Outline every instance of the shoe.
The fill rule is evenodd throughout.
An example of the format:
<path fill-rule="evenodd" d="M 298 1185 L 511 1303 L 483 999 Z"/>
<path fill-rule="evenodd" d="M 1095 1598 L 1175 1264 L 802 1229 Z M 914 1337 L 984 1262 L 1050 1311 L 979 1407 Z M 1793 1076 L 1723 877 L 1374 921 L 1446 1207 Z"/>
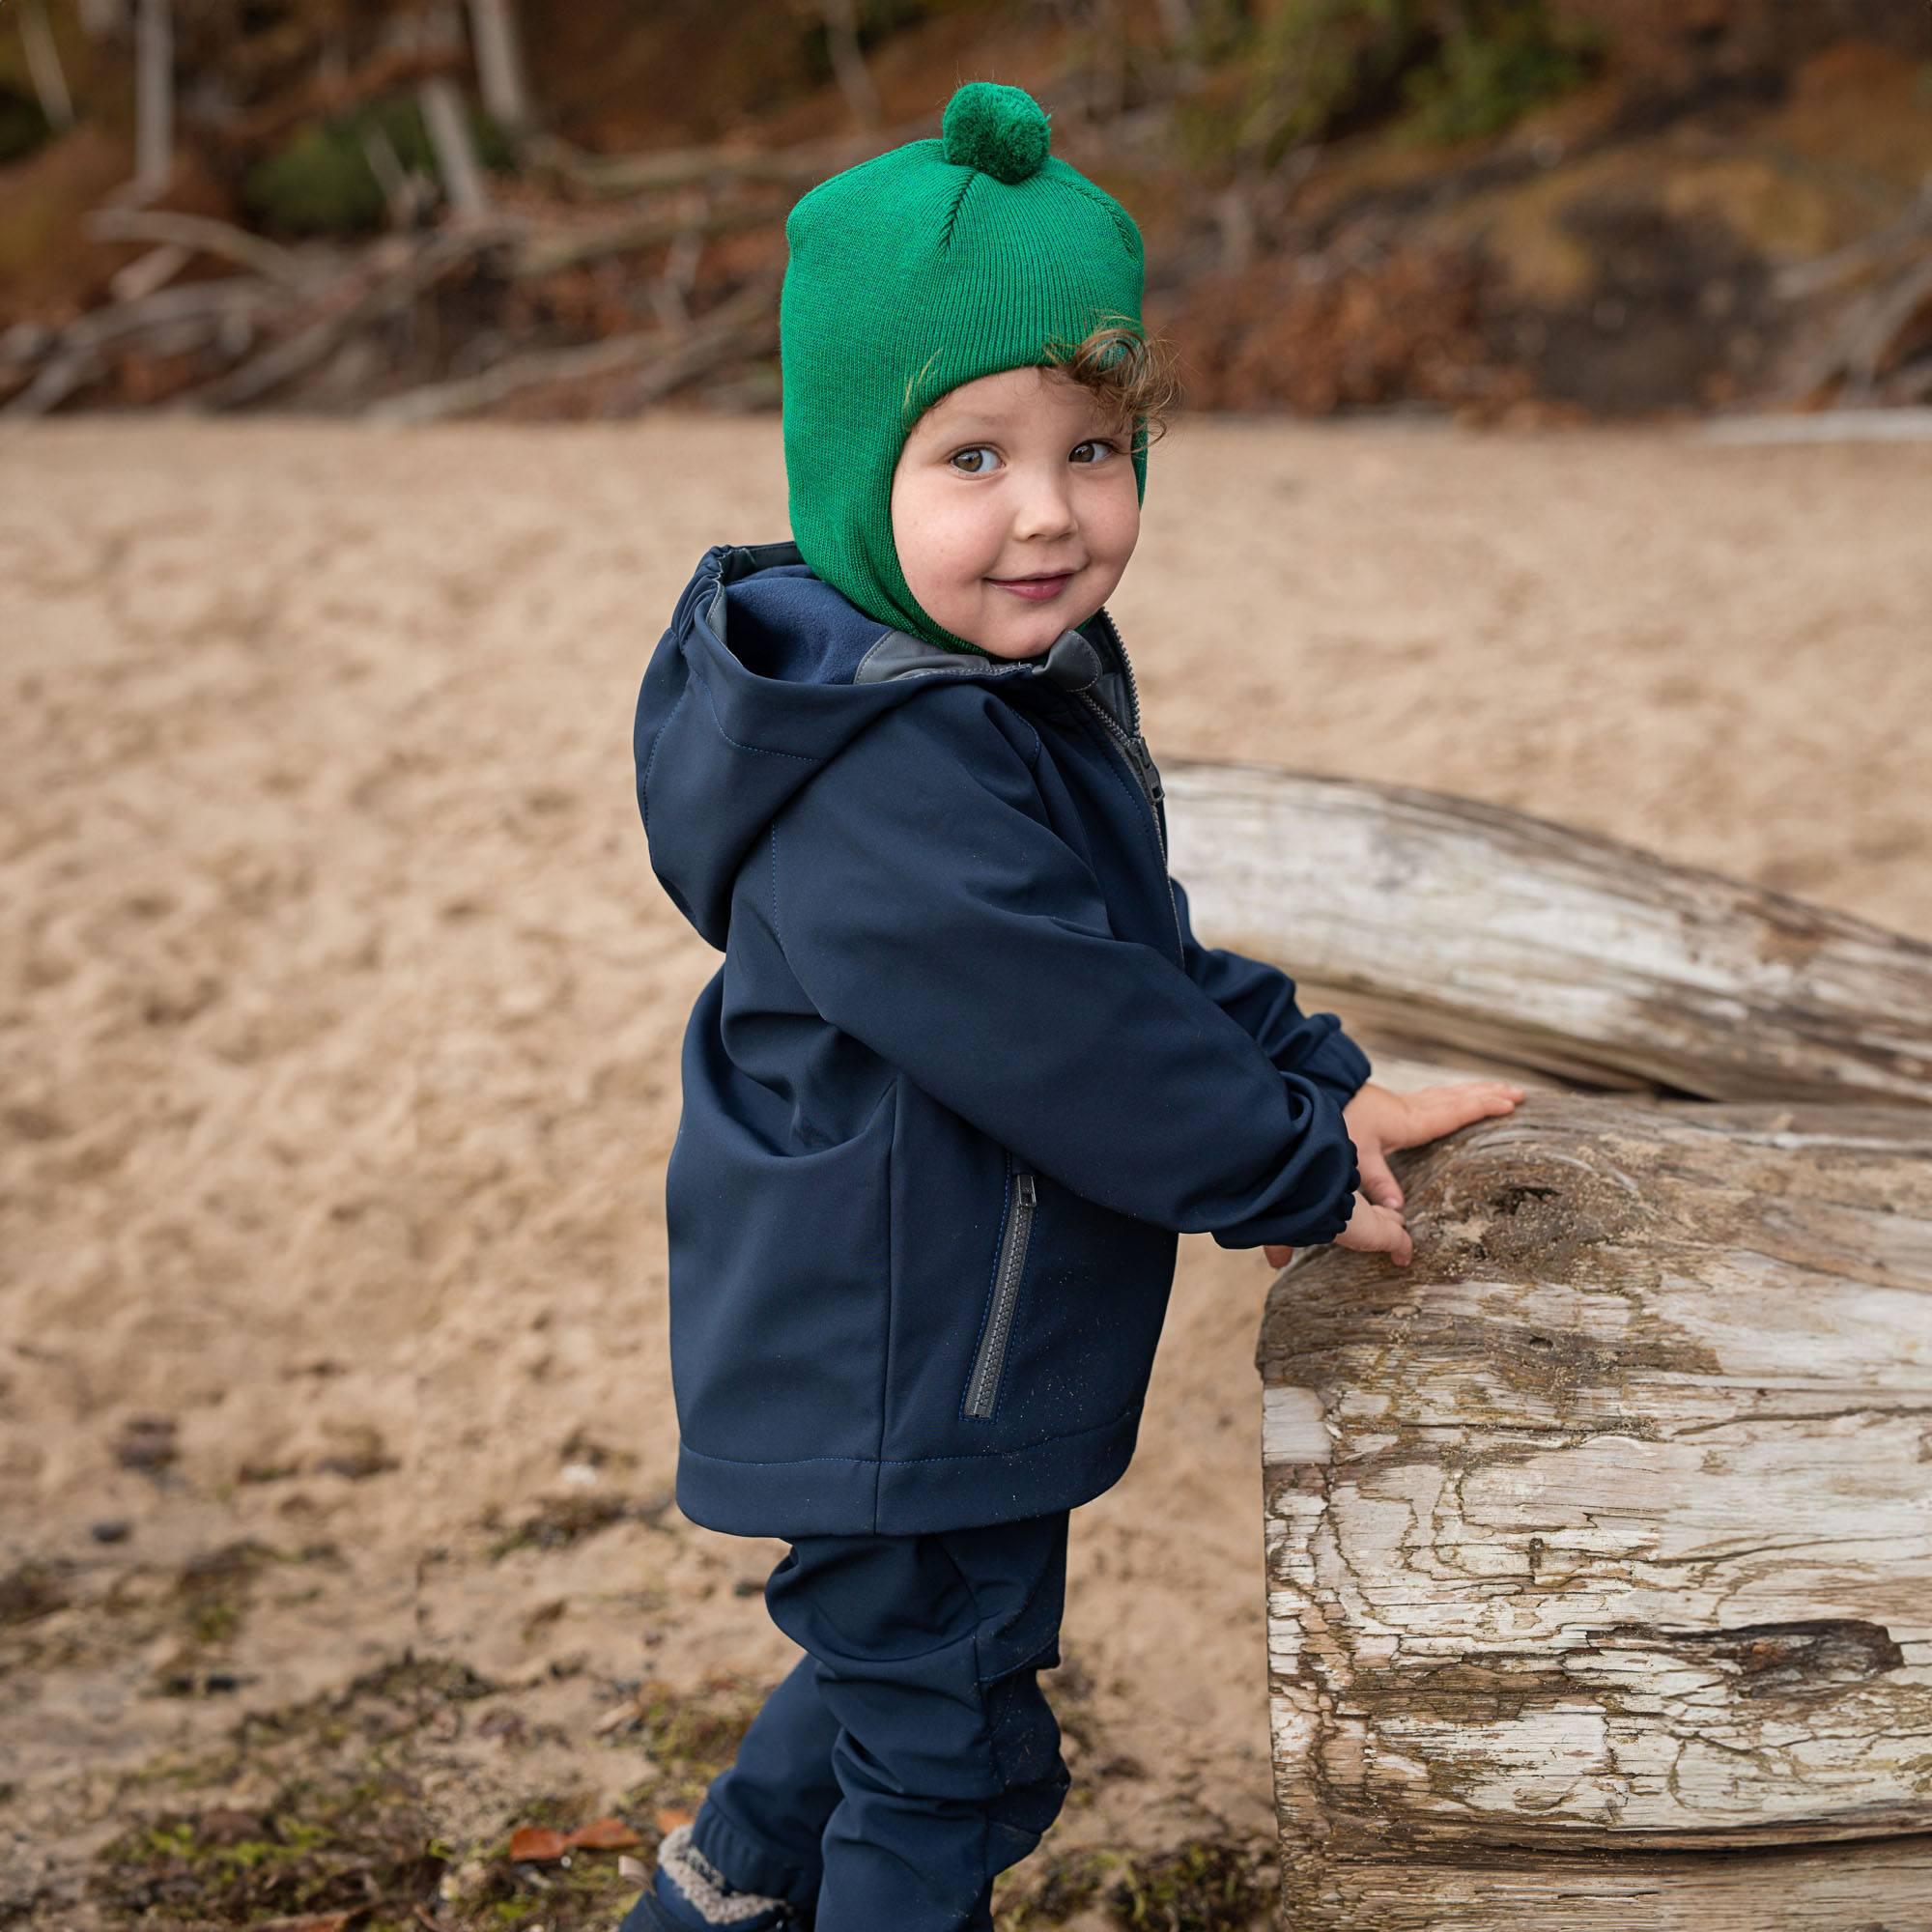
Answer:
<path fill-rule="evenodd" d="M 810 1932 L 814 1914 L 780 1897 L 737 1891 L 690 1841 L 691 1826 L 683 1823 L 666 1835 L 658 1850 L 658 1869 L 650 1889 L 641 1895 L 620 1924 L 616 1932 L 711 1932 L 711 1928 L 727 1927 L 733 1932 Z"/>

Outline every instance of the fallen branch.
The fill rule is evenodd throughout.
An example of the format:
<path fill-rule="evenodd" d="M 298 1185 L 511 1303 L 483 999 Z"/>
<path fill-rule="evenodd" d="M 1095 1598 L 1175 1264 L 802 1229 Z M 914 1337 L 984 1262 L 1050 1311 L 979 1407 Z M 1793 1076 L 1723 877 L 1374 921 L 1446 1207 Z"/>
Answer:
<path fill-rule="evenodd" d="M 138 334 L 151 327 L 171 325 L 185 318 L 206 315 L 218 319 L 235 314 L 250 314 L 285 304 L 287 298 L 257 278 L 243 276 L 172 286 L 139 300 L 82 316 L 61 333 L 60 346 L 102 347 Z"/>
<path fill-rule="evenodd" d="M 1870 400 L 1880 369 L 1932 295 L 1932 261 L 1921 258 L 1880 287 L 1867 291 L 1841 311 L 1823 348 L 1814 355 L 1792 383 L 1787 402 L 1806 402 L 1833 384 L 1842 382 L 1842 399 L 1851 402 Z"/>
<path fill-rule="evenodd" d="M 517 231 L 508 225 L 492 224 L 456 231 L 440 231 L 425 247 L 395 270 L 381 277 L 335 313 L 324 316 L 238 368 L 169 405 L 179 411 L 221 410 L 256 400 L 322 362 L 350 332 L 402 309 L 487 248 L 511 238 Z"/>
<path fill-rule="evenodd" d="M 1853 345 L 1846 363 L 1846 398 L 1854 402 L 1871 397 L 1880 368 L 1920 311 L 1932 298 L 1932 259 L 1926 259 L 1897 278 L 1878 295 L 1866 328 Z"/>
<path fill-rule="evenodd" d="M 1309 777 L 1269 767 L 1174 759 L 1165 769 L 1172 874 L 1185 885 L 1202 942 L 1294 963 L 1309 1011 L 1329 1003 L 1368 1028 L 1379 1025 L 1598 1087 L 1648 1087 L 1713 1099 L 1887 1098 L 1932 1105 L 1932 945 L 1616 840 L 1473 799 L 1394 783 Z"/>
<path fill-rule="evenodd" d="M 174 279 L 193 258 L 194 251 L 176 243 L 165 243 L 146 251 L 120 269 L 110 277 L 108 285 L 110 295 L 116 302 L 133 301 L 155 293 Z"/>
<path fill-rule="evenodd" d="M 1774 291 L 1781 299 L 1796 300 L 1840 286 L 1872 270 L 1932 233 L 1932 180 L 1928 180 L 1913 202 L 1892 222 L 1824 256 L 1779 269 L 1773 278 Z"/>
<path fill-rule="evenodd" d="M 534 139 L 527 148 L 529 161 L 582 192 L 599 197 L 614 198 L 705 185 L 722 186 L 759 184 L 787 186 L 810 183 L 892 148 L 931 133 L 930 115 L 893 129 L 815 140 L 774 151 L 703 146 L 641 156 L 591 156 L 553 136 Z"/>
<path fill-rule="evenodd" d="M 42 368 L 29 384 L 0 409 L 0 417 L 22 419 L 42 415 L 52 410 L 71 392 L 98 379 L 105 370 L 99 353 L 92 348 L 83 348 L 61 355 Z"/>
<path fill-rule="evenodd" d="M 12 331 L 0 339 L 0 370 L 37 370 L 29 384 L 6 404 L 0 414 L 16 419 L 42 415 L 107 372 L 109 351 L 124 346 L 155 347 L 156 335 L 169 353 L 222 337 L 240 323 L 251 327 L 260 313 L 287 306 L 288 295 L 255 276 L 177 285 L 82 316 L 61 330 Z"/>
<path fill-rule="evenodd" d="M 347 76 L 324 70 L 305 85 L 279 93 L 260 108 L 222 131 L 223 144 L 240 153 L 268 147 L 305 121 L 342 117 L 360 105 L 399 91 L 433 75 L 461 73 L 468 65 L 462 49 L 417 44 L 388 47 Z"/>
<path fill-rule="evenodd" d="M 227 259 L 289 288 L 305 291 L 316 285 L 315 273 L 290 251 L 276 243 L 212 217 L 187 213 L 117 208 L 98 210 L 84 217 L 84 227 L 94 240 L 139 242 L 177 245 Z"/>
<path fill-rule="evenodd" d="M 363 412 L 365 420 L 396 425 L 417 424 L 473 413 L 527 388 L 615 373 L 659 358 L 641 376 L 629 400 L 639 403 L 653 400 L 709 368 L 776 349 L 778 341 L 777 287 L 767 281 L 748 285 L 696 325 L 688 337 L 668 347 L 664 329 L 639 331 L 574 348 L 516 356 L 475 376 L 417 387 L 376 404 Z"/>
<path fill-rule="evenodd" d="M 611 226 L 575 231 L 532 231 L 519 249 L 511 272 L 521 278 L 539 276 L 586 263 L 675 243 L 688 238 L 705 239 L 758 227 L 779 228 L 781 218 L 769 209 L 742 207 L 710 211 L 701 216 L 646 215 Z"/>

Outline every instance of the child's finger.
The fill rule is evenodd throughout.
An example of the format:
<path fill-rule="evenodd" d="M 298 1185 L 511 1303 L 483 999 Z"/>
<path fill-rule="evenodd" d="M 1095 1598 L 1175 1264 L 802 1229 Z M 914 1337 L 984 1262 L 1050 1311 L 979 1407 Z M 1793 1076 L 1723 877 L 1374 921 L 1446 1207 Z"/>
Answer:
<path fill-rule="evenodd" d="M 1378 1219 L 1378 1247 L 1400 1264 L 1406 1265 L 1412 1251 L 1412 1242 L 1404 1222 L 1391 1211 L 1385 1211 Z"/>
<path fill-rule="evenodd" d="M 1424 1088 L 1408 1095 L 1407 1130 L 1402 1142 L 1389 1145 L 1418 1145 L 1435 1140 L 1473 1121 L 1513 1111 L 1518 1102 L 1514 1093 L 1498 1083 L 1469 1082 Z"/>
<path fill-rule="evenodd" d="M 1373 1203 L 1399 1212 L 1404 1205 L 1404 1194 L 1385 1158 L 1379 1151 L 1363 1149 L 1359 1156 L 1362 1190 Z"/>

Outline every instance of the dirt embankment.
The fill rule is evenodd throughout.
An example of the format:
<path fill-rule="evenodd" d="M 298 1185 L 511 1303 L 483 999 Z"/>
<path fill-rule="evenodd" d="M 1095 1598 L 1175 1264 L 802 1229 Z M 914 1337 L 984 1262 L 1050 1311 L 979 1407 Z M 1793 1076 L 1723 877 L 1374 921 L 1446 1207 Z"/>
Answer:
<path fill-rule="evenodd" d="M 970 4 L 903 9 L 866 37 L 866 96 L 882 140 L 930 134 L 956 81 L 984 74 L 1031 89 L 1054 113 L 1055 148 L 1131 209 L 1148 243 L 1147 319 L 1176 343 L 1189 408 L 1314 414 L 1398 406 L 1507 424 L 1833 402 L 1913 404 L 1932 398 L 1932 68 L 1921 11 L 1889 0 L 1798 9 L 1765 0 L 1710 0 L 1691 8 L 1589 0 L 1472 10 L 1418 1 L 1274 10 L 1236 36 L 1183 45 L 1153 0 L 1110 9 L 1106 34 L 1049 12 Z M 623 417 L 670 397 L 733 412 L 771 410 L 780 394 L 775 317 L 786 210 L 813 182 L 869 151 L 840 148 L 858 113 L 810 11 L 773 4 L 761 30 L 718 36 L 700 9 L 577 8 L 532 43 L 532 89 L 546 137 L 520 150 L 477 122 L 491 225 L 439 256 L 428 246 L 440 190 L 415 91 L 427 73 L 475 93 L 467 51 L 400 43 L 393 26 L 307 46 L 298 26 L 188 41 L 179 52 L 189 89 L 174 179 L 151 211 L 239 224 L 295 253 L 267 256 L 178 229 L 105 240 L 86 218 L 132 170 L 123 51 L 70 36 L 84 116 L 75 128 L 0 171 L 0 406 L 16 413 L 176 402 L 209 413 L 265 405 L 353 414 L 407 394 L 419 414 Z M 0 107 L 13 86 L 0 40 Z M 369 152 L 398 159 L 381 182 Z"/>

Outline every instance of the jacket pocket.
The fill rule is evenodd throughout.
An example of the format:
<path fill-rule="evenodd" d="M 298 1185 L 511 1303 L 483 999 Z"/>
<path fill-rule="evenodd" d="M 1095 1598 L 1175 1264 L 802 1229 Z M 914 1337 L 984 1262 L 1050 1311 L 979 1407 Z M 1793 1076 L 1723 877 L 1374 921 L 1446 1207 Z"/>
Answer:
<path fill-rule="evenodd" d="M 963 1413 L 968 1420 L 990 1420 L 994 1414 L 1037 1203 L 1037 1176 L 1030 1170 L 1013 1171 L 1009 1157 L 1011 1181 L 997 1257 L 991 1305 L 967 1383 Z"/>

